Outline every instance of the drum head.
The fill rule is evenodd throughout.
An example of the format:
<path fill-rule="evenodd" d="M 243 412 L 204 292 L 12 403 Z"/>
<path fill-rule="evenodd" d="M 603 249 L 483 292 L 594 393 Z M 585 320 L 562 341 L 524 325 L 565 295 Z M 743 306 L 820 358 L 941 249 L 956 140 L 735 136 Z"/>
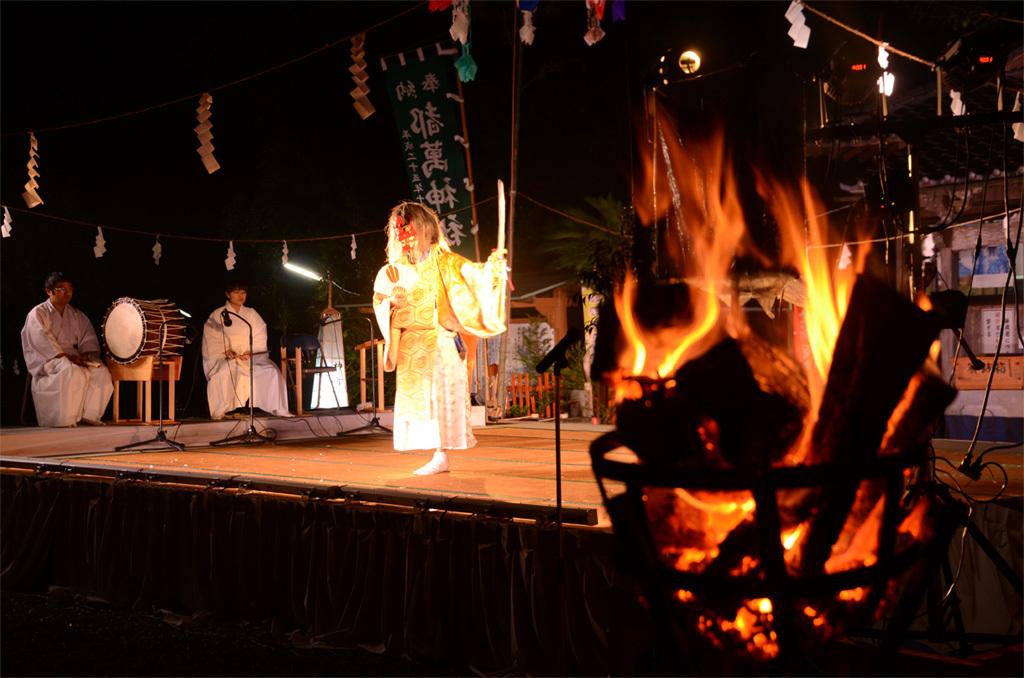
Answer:
<path fill-rule="evenodd" d="M 112 358 L 119 362 L 132 362 L 143 348 L 145 329 L 145 320 L 141 309 L 132 300 L 119 300 L 108 312 L 103 329 L 106 346 Z"/>

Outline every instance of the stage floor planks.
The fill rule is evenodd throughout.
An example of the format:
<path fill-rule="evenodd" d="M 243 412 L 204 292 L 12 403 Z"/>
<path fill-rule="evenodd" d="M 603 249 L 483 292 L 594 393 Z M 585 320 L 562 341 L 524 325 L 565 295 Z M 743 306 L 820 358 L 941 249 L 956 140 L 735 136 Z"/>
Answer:
<path fill-rule="evenodd" d="M 133 471 L 140 470 L 181 471 L 214 477 L 235 476 L 241 479 L 306 483 L 312 486 L 341 486 L 357 490 L 394 490 L 447 498 L 459 497 L 542 506 L 556 505 L 554 428 L 512 424 L 473 429 L 479 444 L 470 450 L 451 452 L 451 472 L 425 477 L 411 475 L 413 470 L 429 460 L 429 452 L 395 452 L 389 435 L 356 435 L 287 442 L 270 445 L 245 445 L 222 447 L 191 447 L 183 451 L 155 450 L 66 455 L 59 460 Z M 599 528 L 609 525 L 591 468 L 588 451 L 590 443 L 608 428 L 588 426 L 588 430 L 562 430 L 563 507 L 597 510 Z"/>

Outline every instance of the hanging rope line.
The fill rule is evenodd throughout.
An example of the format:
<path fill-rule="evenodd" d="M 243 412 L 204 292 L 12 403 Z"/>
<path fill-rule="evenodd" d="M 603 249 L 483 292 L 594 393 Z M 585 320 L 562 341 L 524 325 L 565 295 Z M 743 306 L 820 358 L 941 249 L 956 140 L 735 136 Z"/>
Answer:
<path fill-rule="evenodd" d="M 518 196 L 544 209 L 568 219 L 579 224 L 588 226 L 607 233 L 618 236 L 620 233 L 607 227 L 579 218 L 545 204 L 519 191 Z"/>
<path fill-rule="evenodd" d="M 196 99 L 204 93 L 210 93 L 224 90 L 269 74 L 300 62 L 350 41 L 357 35 L 374 30 L 390 23 L 420 8 L 425 2 L 421 1 L 400 12 L 301 55 L 254 73 L 249 74 L 228 82 L 204 89 L 198 92 L 133 110 L 88 120 L 46 127 L 39 127 L 23 131 L 2 133 L 2 137 L 20 136 L 27 135 L 31 131 L 37 134 L 83 127 L 135 116 Z"/>
<path fill-rule="evenodd" d="M 894 47 L 886 42 L 873 38 L 851 26 L 843 23 L 820 10 L 805 3 L 801 3 L 803 7 L 814 14 L 839 27 L 846 31 L 878 46 L 884 46 L 887 51 L 927 66 L 933 70 L 937 68 L 936 64 Z"/>
<path fill-rule="evenodd" d="M 908 233 L 885 237 L 862 240 L 847 241 L 818 245 L 807 245 L 806 249 L 823 249 L 841 247 L 848 245 L 873 244 L 906 239 L 913 237 L 923 238 L 928 234 L 914 233 Z M 998 218 L 1012 216 L 1021 210 L 1017 208 L 1006 212 L 987 215 L 983 218 L 977 218 L 957 223 L 952 224 L 939 231 L 934 231 L 929 234 L 934 234 L 959 228 L 966 227 L 976 224 L 980 224 L 983 220 L 987 222 Z"/>
<path fill-rule="evenodd" d="M 131 228 L 114 226 L 64 217 L 7 205 L 0 204 L 0 207 L 6 207 L 10 211 L 74 225 L 87 227 L 91 229 L 102 228 L 108 231 L 133 234 L 150 237 L 159 237 L 163 240 L 187 240 L 224 243 L 228 242 L 254 244 L 279 244 L 284 241 L 293 242 L 312 242 L 338 240 L 375 234 L 384 234 L 385 227 L 362 231 L 326 236 L 260 238 L 260 239 L 185 235 Z M 442 218 L 469 210 L 472 206 L 467 206 L 438 215 Z M 495 196 L 476 201 L 478 206 L 495 201 Z"/>

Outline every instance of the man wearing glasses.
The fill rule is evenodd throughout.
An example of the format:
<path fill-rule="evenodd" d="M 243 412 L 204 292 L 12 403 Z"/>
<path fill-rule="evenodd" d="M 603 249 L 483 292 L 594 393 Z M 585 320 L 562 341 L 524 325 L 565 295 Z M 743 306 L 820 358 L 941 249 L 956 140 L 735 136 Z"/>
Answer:
<path fill-rule="evenodd" d="M 26 319 L 21 335 L 26 366 L 32 377 L 32 394 L 39 425 L 45 427 L 70 427 L 79 424 L 102 425 L 101 418 L 113 393 L 112 381 L 108 370 L 99 359 L 99 343 L 93 327 L 86 315 L 70 305 L 73 294 L 72 280 L 63 273 L 53 272 L 47 276 L 44 286 L 48 299 L 31 310 Z"/>

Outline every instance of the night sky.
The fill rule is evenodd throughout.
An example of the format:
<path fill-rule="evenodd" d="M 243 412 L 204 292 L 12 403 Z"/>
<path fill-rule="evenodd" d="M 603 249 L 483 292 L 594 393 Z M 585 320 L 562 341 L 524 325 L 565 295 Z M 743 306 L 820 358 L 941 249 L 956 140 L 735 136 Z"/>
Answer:
<path fill-rule="evenodd" d="M 448 38 L 451 12 L 431 13 L 422 2 L 229 3 L 32 3 L 7 1 L 0 5 L 0 129 L 3 133 L 0 202 L 21 209 L 29 129 L 39 130 L 138 110 L 186 96 L 186 101 L 125 118 L 72 129 L 39 132 L 41 213 L 114 227 L 211 237 L 284 239 L 383 229 L 387 210 L 410 191 L 378 58 Z M 796 51 L 787 35 L 786 2 L 626 2 L 626 22 L 604 20 L 605 40 L 587 47 L 585 2 L 542 0 L 534 18 L 536 41 L 524 51 L 520 121 L 519 190 L 559 209 L 580 207 L 584 198 L 611 194 L 628 205 L 637 156 L 634 119 L 658 56 L 667 49 L 689 47 L 702 51 L 704 73 L 725 72 L 669 88 L 668 97 L 683 120 L 720 120 L 725 126 L 742 165 L 754 161 L 780 175 L 800 171 L 801 87 L 842 40 L 853 38 L 811 17 L 811 48 Z M 96 230 L 15 211 L 13 237 L 0 242 L 0 350 L 5 378 L 20 349 L 19 333 L 26 311 L 43 299 L 42 280 L 49 270 L 66 270 L 76 278 L 75 304 L 89 314 L 98 330 L 106 307 L 117 297 L 170 298 L 201 320 L 223 300 L 225 244 L 165 239 L 159 268 L 151 260 L 152 237 L 105 231 L 107 254 L 99 260 L 91 254 Z M 494 195 L 496 178 L 509 181 L 513 3 L 473 1 L 471 49 L 479 67 L 477 79 L 464 85 L 478 199 Z M 982 10 L 1020 17 L 1021 3 L 825 3 L 821 8 L 869 33 L 933 60 L 965 17 Z M 252 282 L 251 302 L 279 332 L 311 327 L 324 301 L 322 292 L 280 269 L 280 245 L 235 245 L 239 269 Z M 363 122 L 352 108 L 348 42 L 213 94 L 212 122 L 219 172 L 207 175 L 195 150 L 195 99 L 190 96 L 286 62 L 411 8 L 402 18 L 367 33 L 370 97 L 378 112 Z M 355 296 L 334 299 L 336 304 L 367 300 L 373 274 L 383 261 L 383 235 L 358 238 L 358 261 L 349 259 L 349 240 L 289 245 L 291 260 L 330 269 Z M 561 218 L 521 201 L 517 206 L 515 274 L 546 270 L 536 246 Z M 934 79 L 928 69 L 893 59 L 901 87 Z M 496 217 L 492 203 L 480 209 L 483 251 L 493 245 Z"/>

